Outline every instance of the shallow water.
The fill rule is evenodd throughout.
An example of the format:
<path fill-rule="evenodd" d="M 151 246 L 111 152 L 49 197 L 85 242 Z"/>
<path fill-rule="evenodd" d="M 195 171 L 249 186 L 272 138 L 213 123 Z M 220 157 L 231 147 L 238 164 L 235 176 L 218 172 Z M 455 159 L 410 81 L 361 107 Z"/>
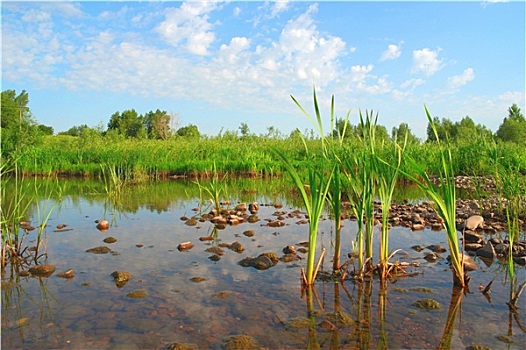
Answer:
<path fill-rule="evenodd" d="M 416 252 L 410 246 L 437 244 L 447 246 L 445 233 L 428 230 L 416 232 L 395 226 L 390 233 L 390 250 L 403 249 L 408 256 L 396 255 L 403 261 L 419 262 L 421 266 L 406 269 L 415 276 L 389 281 L 383 289 L 377 281 L 358 283 L 349 280 L 339 283 L 317 281 L 312 299 L 301 293 L 300 269 L 305 266 L 305 259 L 286 263 L 281 261 L 275 267 L 262 271 L 237 264 L 245 257 L 254 257 L 264 252 L 273 252 L 281 256 L 283 247 L 291 244 L 295 245 L 308 239 L 308 226 L 297 224 L 298 218 L 286 218 L 286 227 L 267 227 L 265 219 L 276 219 L 274 203 L 283 203 L 282 212 L 298 209 L 298 201 L 286 196 L 286 191 L 265 185 L 245 191 L 231 192 L 231 203 L 258 201 L 261 205 L 258 223 L 244 223 L 216 231 L 210 222 L 201 222 L 196 226 L 186 226 L 181 217 L 194 215 L 201 204 L 195 184 L 165 183 L 161 185 L 127 189 L 128 193 L 117 201 L 85 191 L 64 196 L 53 212 L 45 232 L 47 257 L 38 262 L 56 265 L 56 272 L 49 277 L 21 277 L 8 266 L 2 277 L 2 348 L 137 349 L 162 348 L 175 342 L 191 344 L 200 349 L 218 349 L 232 335 L 244 334 L 253 337 L 261 347 L 272 349 L 302 349 L 316 344 L 323 348 L 377 348 L 404 349 L 443 348 L 461 349 L 475 345 L 496 349 L 522 349 L 526 343 L 525 295 L 521 296 L 517 318 L 510 314 L 507 304 L 511 289 L 505 266 L 496 260 L 489 268 L 477 258 L 479 270 L 471 273 L 471 293 L 464 295 L 458 303 L 452 303 L 452 277 L 445 258 L 429 264 L 423 257 L 426 251 Z M 322 266 L 325 271 L 331 268 L 331 220 L 323 220 L 317 246 L 327 248 L 327 257 Z M 224 254 L 219 261 L 212 261 L 206 248 L 239 241 L 245 249 L 241 254 L 223 247 Z M 351 251 L 356 228 L 355 223 L 347 220 L 342 232 L 342 257 Z M 134 274 L 129 282 L 119 289 L 110 274 L 117 269 Z M 437 310 L 423 310 L 412 305 L 415 301 L 427 298 L 435 299 L 442 307 Z M 477 288 L 493 280 L 490 303 Z M 101 245 L 109 247 L 113 253 L 96 255 L 85 250 Z M 97 231 L 96 219 L 107 219 L 112 225 L 107 232 Z M 178 251 L 178 243 L 191 241 L 196 245 L 188 251 Z M 58 274 L 69 269 L 75 269 L 75 278 L 61 279 Z M 126 294 L 143 289 L 147 294 L 145 298 L 133 299 Z M 525 268 L 517 266 L 518 284 L 526 280 Z M 113 245 L 102 242 L 108 235 L 117 238 Z M 67 231 L 55 232 L 57 224 L 67 224 Z M 216 235 L 213 241 L 200 241 L 198 237 Z M 248 230 L 256 231 L 252 238 L 242 234 Z M 324 327 L 326 319 L 335 327 Z M 205 279 L 200 282 L 190 281 L 194 277 Z"/>

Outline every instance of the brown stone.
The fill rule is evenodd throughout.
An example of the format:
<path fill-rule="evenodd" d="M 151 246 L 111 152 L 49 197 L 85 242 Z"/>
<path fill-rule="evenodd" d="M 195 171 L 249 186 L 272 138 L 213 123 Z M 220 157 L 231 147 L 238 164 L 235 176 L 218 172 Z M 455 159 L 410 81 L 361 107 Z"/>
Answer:
<path fill-rule="evenodd" d="M 178 248 L 179 251 L 188 250 L 194 247 L 194 244 L 192 242 L 188 241 L 188 242 L 179 243 Z"/>
<path fill-rule="evenodd" d="M 45 276 L 49 276 L 54 272 L 56 268 L 54 265 L 49 264 L 45 264 L 43 265 L 39 265 L 29 268 L 29 272 L 34 275 Z"/>
<path fill-rule="evenodd" d="M 109 222 L 105 220 L 101 220 L 96 226 L 98 230 L 103 231 L 107 231 L 110 227 L 110 226 Z"/>

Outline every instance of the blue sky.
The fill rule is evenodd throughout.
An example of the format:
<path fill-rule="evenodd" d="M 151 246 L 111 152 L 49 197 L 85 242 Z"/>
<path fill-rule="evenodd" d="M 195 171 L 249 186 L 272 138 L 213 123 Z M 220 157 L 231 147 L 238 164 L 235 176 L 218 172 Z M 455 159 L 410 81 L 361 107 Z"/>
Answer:
<path fill-rule="evenodd" d="M 39 123 L 52 126 L 56 133 L 83 124 L 94 127 L 101 124 L 105 127 L 113 113 L 134 108 L 140 115 L 159 108 L 174 115 L 179 127 L 194 123 L 203 134 L 216 135 L 221 129 L 237 131 L 241 123 L 247 123 L 252 133 L 265 134 L 271 126 L 286 134 L 297 128 L 302 131 L 313 128 L 289 97 L 294 96 L 310 111 L 312 104 L 312 88 L 316 86 L 322 112 L 328 125 L 330 97 L 335 96 L 337 116 L 342 117 L 351 109 L 351 123 L 357 124 L 359 110 L 373 110 L 379 113 L 378 121 L 389 130 L 405 121 L 418 137 L 425 137 L 427 122 L 424 111 L 425 104 L 432 115 L 457 121 L 467 116 L 495 131 L 507 115 L 507 110 L 514 102 L 525 112 L 525 1 L 441 2 L 325 2 L 168 2 L 94 2 L 22 2 L 2 1 L 2 89 L 26 90 L 29 94 L 31 111 Z"/>

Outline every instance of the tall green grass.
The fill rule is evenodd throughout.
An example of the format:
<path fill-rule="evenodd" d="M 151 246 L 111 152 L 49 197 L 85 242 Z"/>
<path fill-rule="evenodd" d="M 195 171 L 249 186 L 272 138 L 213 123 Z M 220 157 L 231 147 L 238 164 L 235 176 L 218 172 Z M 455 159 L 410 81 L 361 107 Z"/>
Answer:
<path fill-rule="evenodd" d="M 452 159 L 451 149 L 446 145 L 439 141 L 437 141 L 436 147 L 439 151 L 441 168 L 437 170 L 439 178 L 439 184 L 435 184 L 430 178 L 428 173 L 411 158 L 409 160 L 417 171 L 417 175 L 406 173 L 404 174 L 419 186 L 433 201 L 439 215 L 444 221 L 447 238 L 451 259 L 451 263 L 453 274 L 454 285 L 463 287 L 467 287 L 467 277 L 464 273 L 463 254 L 459 246 L 459 239 L 456 228 L 456 191 L 454 173 L 454 165 Z M 425 109 L 426 115 L 435 135 L 437 140 L 439 140 L 436 127 L 430 114 L 426 107 Z"/>
<path fill-rule="evenodd" d="M 344 142 L 339 143 L 332 139 L 332 130 L 324 130 L 327 134 L 313 136 L 272 138 L 263 136 L 237 137 L 233 135 L 204 136 L 197 140 L 193 138 L 177 137 L 165 141 L 157 140 L 113 139 L 107 137 L 87 138 L 62 135 L 46 136 L 41 144 L 31 146 L 17 160 L 19 172 L 23 174 L 35 174 L 42 175 L 53 174 L 96 178 L 100 176 L 100 164 L 125 164 L 129 168 L 134 179 L 142 179 L 146 176 L 151 179 L 163 179 L 172 176 L 195 176 L 212 171 L 215 162 L 218 171 L 238 175 L 261 176 L 279 175 L 286 171 L 282 164 L 276 161 L 272 149 L 277 148 L 300 169 L 306 164 L 315 161 L 329 171 L 330 165 L 321 161 L 328 145 L 340 153 L 350 148 L 363 149 L 360 131 L 356 131 L 358 125 L 347 125 L 353 136 L 349 137 L 346 132 L 341 134 Z M 496 143 L 494 149 L 476 140 L 467 140 L 466 142 L 450 145 L 455 175 L 494 175 L 493 165 L 488 160 L 498 157 L 502 165 L 515 168 L 521 175 L 526 175 L 526 154 L 520 146 L 507 143 Z M 429 174 L 437 174 L 440 170 L 440 154 L 432 142 L 430 143 L 408 145 L 406 152 L 417 164 Z M 417 175 L 417 170 L 413 168 L 411 163 L 404 163 L 401 170 Z M 305 149 L 305 143 L 309 147 L 308 155 Z"/>
<path fill-rule="evenodd" d="M 311 163 L 307 164 L 307 181 L 301 176 L 299 171 L 285 154 L 274 147 L 273 151 L 286 169 L 301 197 L 309 219 L 309 244 L 307 260 L 307 268 L 303 279 L 303 283 L 308 286 L 313 284 L 316 276 L 317 270 L 315 263 L 316 247 L 319 222 L 328 196 L 335 170 L 335 165 L 331 163 L 329 171 L 325 171 L 325 167 L 320 168 L 312 165 Z M 315 120 L 292 95 L 291 97 L 297 106 L 307 117 L 317 129 L 321 137 L 322 147 L 325 147 L 325 140 L 323 130 L 323 124 L 316 95 L 316 91 L 314 88 L 313 97 L 315 116 Z M 304 143 L 306 152 L 308 155 L 309 149 L 305 141 Z"/>

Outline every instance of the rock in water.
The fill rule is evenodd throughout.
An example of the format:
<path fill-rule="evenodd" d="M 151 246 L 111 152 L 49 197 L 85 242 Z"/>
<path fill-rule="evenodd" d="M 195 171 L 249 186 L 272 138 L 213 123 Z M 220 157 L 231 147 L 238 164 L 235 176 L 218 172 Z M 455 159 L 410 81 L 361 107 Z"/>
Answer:
<path fill-rule="evenodd" d="M 29 269 L 29 272 L 34 275 L 45 276 L 49 276 L 55 271 L 56 267 L 53 265 L 47 264 L 49 265 L 38 265 Z"/>
<path fill-rule="evenodd" d="M 110 226 L 109 222 L 105 220 L 101 220 L 96 226 L 98 230 L 102 231 L 106 231 L 108 230 Z"/>
<path fill-rule="evenodd" d="M 463 260 L 464 270 L 467 271 L 474 271 L 478 269 L 478 267 L 474 260 L 468 255 L 464 253 L 462 256 Z"/>
<path fill-rule="evenodd" d="M 115 283 L 119 288 L 125 285 L 128 281 L 128 280 L 132 278 L 134 276 L 130 273 L 125 271 L 114 271 L 111 275 L 114 279 Z"/>
<path fill-rule="evenodd" d="M 110 252 L 112 250 L 105 246 L 98 246 L 100 247 L 96 247 L 86 250 L 86 252 L 90 252 L 96 254 L 106 254 Z"/>
<path fill-rule="evenodd" d="M 421 299 L 414 302 L 413 305 L 421 309 L 430 310 L 434 310 L 441 309 L 442 307 L 439 302 L 436 301 L 432 299 Z"/>
<path fill-rule="evenodd" d="M 244 349 L 242 350 L 262 349 L 258 344 L 255 339 L 247 335 L 235 335 L 228 338 L 222 345 L 222 349 L 229 350 L 239 350 Z"/>
<path fill-rule="evenodd" d="M 482 216 L 478 215 L 472 215 L 474 216 L 470 216 L 466 221 L 464 227 L 466 229 L 472 230 L 476 230 L 478 228 L 482 228 L 484 220 L 484 219 Z"/>
<path fill-rule="evenodd" d="M 494 258 L 496 255 L 495 250 L 491 242 L 488 241 L 484 247 L 479 249 L 476 251 L 476 255 L 482 257 L 490 259 L 494 259 Z"/>
<path fill-rule="evenodd" d="M 57 275 L 59 277 L 69 279 L 74 277 L 75 275 L 75 271 L 73 269 L 69 269 Z"/>
<path fill-rule="evenodd" d="M 136 290 L 128 293 L 127 292 L 126 297 L 134 299 L 146 298 L 144 297 L 148 296 L 148 294 L 145 290 L 139 289 L 141 290 Z"/>

